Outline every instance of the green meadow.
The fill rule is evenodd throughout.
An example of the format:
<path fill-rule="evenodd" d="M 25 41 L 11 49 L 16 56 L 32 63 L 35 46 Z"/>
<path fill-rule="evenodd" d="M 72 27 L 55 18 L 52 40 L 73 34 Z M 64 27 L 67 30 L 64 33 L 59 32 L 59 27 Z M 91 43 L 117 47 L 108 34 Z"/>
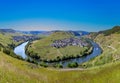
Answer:
<path fill-rule="evenodd" d="M 92 51 L 91 50 L 89 47 L 83 47 L 73 46 L 69 46 L 62 48 L 58 48 L 60 49 L 50 46 L 53 42 L 53 41 L 61 39 L 74 37 L 74 35 L 72 33 L 59 31 L 60 32 L 55 32 L 49 36 L 39 40 L 34 41 L 28 46 L 27 51 L 28 55 L 33 56 L 40 56 L 41 59 L 45 59 L 50 60 L 56 59 L 58 57 L 65 57 L 74 56 L 74 57 L 78 55 L 83 56 L 87 50 L 88 53 Z"/>
<path fill-rule="evenodd" d="M 112 63 L 108 64 L 105 65 L 100 67 L 90 68 L 83 70 L 64 70 L 48 68 L 43 68 L 34 64 L 33 64 L 23 61 L 13 58 L 1 52 L 0 53 L 0 83 L 18 83 L 50 83 L 99 83 L 119 83 L 120 81 L 119 79 L 120 75 L 120 62 L 116 63 Z"/>
<path fill-rule="evenodd" d="M 99 83 L 119 83 L 120 81 L 120 59 L 119 55 L 120 55 L 119 51 L 120 47 L 120 34 L 116 33 L 109 35 L 105 36 L 102 32 L 102 34 L 98 34 L 94 39 L 94 41 L 98 43 L 101 47 L 103 49 L 103 53 L 95 58 L 94 58 L 89 61 L 82 64 L 80 64 L 86 66 L 84 67 L 69 69 L 50 68 L 45 68 L 38 65 L 14 58 L 8 55 L 3 53 L 1 49 L 0 54 L 0 83 Z M 7 36 L 2 34 L 0 34 L 0 38 L 1 38 L 0 42 L 5 46 L 12 43 L 11 36 Z M 74 47 L 66 47 L 65 50 L 61 49 L 59 49 L 61 52 L 66 53 L 68 49 L 73 48 L 74 50 Z M 36 41 L 34 41 L 33 44 L 39 43 L 42 46 L 40 43 L 44 43 L 42 41 L 38 40 Z M 50 39 L 45 38 L 47 39 L 41 39 L 45 41 L 44 42 Z M 47 41 L 46 45 L 50 44 Z M 72 50 L 69 50 L 70 53 L 72 53 Z M 59 35 L 57 38 L 59 39 Z M 71 35 L 72 36 L 67 36 L 69 37 L 73 36 Z M 78 49 L 77 47 L 76 49 Z M 77 53 L 77 50 L 76 51 Z"/>
<path fill-rule="evenodd" d="M 94 58 L 91 60 L 82 64 L 83 65 L 87 67 L 101 66 L 102 65 L 113 62 L 119 62 L 120 60 L 120 35 L 119 30 L 120 32 L 120 27 L 118 26 L 115 27 L 109 30 L 103 31 L 103 32 L 99 34 L 97 32 L 97 34 L 94 38 L 93 36 L 93 40 L 99 44 L 103 51 L 101 55 L 95 58 Z"/>

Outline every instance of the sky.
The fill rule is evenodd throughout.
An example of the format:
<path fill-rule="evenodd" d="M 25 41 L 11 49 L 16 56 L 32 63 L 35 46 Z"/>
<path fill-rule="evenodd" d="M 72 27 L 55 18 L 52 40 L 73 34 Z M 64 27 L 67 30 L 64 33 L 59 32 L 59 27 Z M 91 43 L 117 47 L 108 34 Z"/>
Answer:
<path fill-rule="evenodd" d="M 27 30 L 25 31 L 34 30 L 43 30 L 47 31 L 54 30 L 76 30 L 91 31 L 95 31 L 104 30 L 114 27 L 112 26 L 120 25 L 120 0 L 0 0 L 0 28 L 9 28 L 17 30 Z"/>

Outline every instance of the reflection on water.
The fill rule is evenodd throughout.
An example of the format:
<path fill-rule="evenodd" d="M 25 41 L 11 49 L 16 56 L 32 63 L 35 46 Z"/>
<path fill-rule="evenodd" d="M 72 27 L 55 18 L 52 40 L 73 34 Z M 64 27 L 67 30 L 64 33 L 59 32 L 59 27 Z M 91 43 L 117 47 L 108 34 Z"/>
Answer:
<path fill-rule="evenodd" d="M 27 42 L 24 43 L 18 46 L 14 49 L 14 53 L 17 55 L 20 55 L 23 59 L 27 58 L 27 55 L 25 53 L 25 46 L 29 43 Z"/>
<path fill-rule="evenodd" d="M 79 64 L 87 61 L 101 54 L 102 51 L 98 44 L 94 42 L 91 42 L 93 46 L 93 52 L 89 55 L 78 58 L 72 59 L 65 61 L 61 61 L 61 65 L 62 63 L 64 68 L 65 67 L 69 64 L 67 63 L 73 62 L 77 62 Z"/>
<path fill-rule="evenodd" d="M 67 67 L 68 63 L 73 62 L 77 62 L 79 64 L 87 61 L 101 54 L 102 50 L 101 49 L 97 43 L 91 41 L 91 42 L 93 46 L 93 52 L 89 55 L 78 58 L 67 60 L 58 62 L 56 62 L 61 64 L 64 66 L 62 67 Z M 24 43 L 18 46 L 14 49 L 14 54 L 15 52 L 18 56 L 19 55 L 25 59 L 26 57 L 27 59 L 27 55 L 25 53 L 25 46 L 29 43 L 27 42 Z M 48 63 L 46 64 L 50 64 L 52 63 Z M 56 63 L 55 61 L 54 63 Z"/>

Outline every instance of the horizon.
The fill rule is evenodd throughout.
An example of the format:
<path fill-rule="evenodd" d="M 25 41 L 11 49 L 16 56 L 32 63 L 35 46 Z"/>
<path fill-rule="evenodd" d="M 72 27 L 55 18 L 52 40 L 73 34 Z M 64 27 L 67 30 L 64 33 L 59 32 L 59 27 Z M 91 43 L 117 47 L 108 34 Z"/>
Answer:
<path fill-rule="evenodd" d="M 58 29 L 54 30 L 20 30 L 9 28 L 0 28 L 0 30 L 3 29 L 4 30 L 8 30 L 6 29 L 10 30 L 8 29 L 17 31 L 21 31 L 25 32 L 23 31 L 27 32 L 34 31 L 38 31 L 39 33 L 39 31 L 43 32 L 56 31 L 77 31 L 90 32 L 98 32 L 107 30 L 109 29 L 106 29 L 98 31 L 90 31 L 78 30 L 56 30 Z M 112 29 L 111 27 L 110 29 Z"/>
<path fill-rule="evenodd" d="M 7 29 L 11 28 L 11 29 L 23 31 L 45 31 L 62 30 L 83 31 L 93 32 L 97 32 L 102 30 L 106 30 L 118 25 L 120 25 L 120 7 L 119 3 L 120 1 L 116 0 L 113 1 L 113 0 L 106 1 L 102 0 L 95 1 L 85 0 L 86 1 L 78 0 L 61 0 L 57 1 L 53 0 L 46 0 L 42 1 L 36 0 L 10 0 L 12 1 L 6 0 L 1 0 L 0 3 L 0 10 L 2 10 L 2 13 L 0 13 L 0 29 L 2 28 Z"/>

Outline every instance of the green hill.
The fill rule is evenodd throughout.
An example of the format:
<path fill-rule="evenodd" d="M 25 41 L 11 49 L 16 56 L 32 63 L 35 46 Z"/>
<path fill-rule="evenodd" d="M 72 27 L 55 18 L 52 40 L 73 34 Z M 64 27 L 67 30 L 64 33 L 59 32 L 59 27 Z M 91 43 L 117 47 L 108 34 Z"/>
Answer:
<path fill-rule="evenodd" d="M 102 49 L 103 51 L 103 53 L 99 56 L 93 59 L 92 60 L 85 63 L 82 65 L 86 65 L 86 67 L 90 67 L 93 66 L 91 67 L 103 65 L 108 63 L 119 62 L 120 60 L 120 51 L 119 53 L 120 47 L 120 36 L 119 31 L 120 33 L 120 27 L 118 26 L 116 27 L 112 27 L 114 28 L 104 31 L 101 32 L 103 33 L 97 33 L 96 37 L 94 34 L 95 37 L 91 37 L 95 39 L 93 40 L 98 43 Z"/>
<path fill-rule="evenodd" d="M 25 83 L 23 82 L 30 83 L 99 83 L 118 83 L 120 82 L 119 77 L 120 79 L 120 68 L 119 53 L 120 45 L 119 47 L 120 38 L 120 34 L 114 34 L 107 36 L 102 35 L 104 34 L 99 34 L 94 40 L 99 43 L 103 50 L 103 54 L 99 56 L 84 64 L 85 65 L 90 67 L 91 65 L 92 67 L 93 68 L 81 69 L 82 68 L 76 69 L 70 69 L 72 70 L 67 69 L 63 70 L 59 69 L 47 68 L 39 67 L 41 66 L 33 64 L 25 61 L 19 60 L 8 55 L 3 53 L 1 49 L 0 54 L 0 83 Z M 2 40 L 1 42 L 5 45 L 7 45 L 8 42 L 7 41 L 5 42 L 6 39 L 10 39 L 8 38 L 10 37 L 1 35 Z M 55 35 L 56 38 L 59 39 L 59 36 L 53 34 L 51 35 Z M 70 36 L 66 36 L 69 37 L 74 36 L 72 35 Z M 32 43 L 37 43 L 37 41 L 36 41 Z M 45 43 L 44 41 L 43 45 Z M 60 32 L 59 34 L 61 34 Z M 39 39 L 38 41 L 40 41 Z M 47 42 L 46 44 L 48 44 Z M 112 55 L 112 59 L 111 57 Z M 107 63 L 109 64 L 106 64 Z M 99 67 L 96 67 L 97 66 Z"/>
<path fill-rule="evenodd" d="M 120 63 L 116 63 L 107 65 L 103 67 L 102 66 L 97 68 L 91 69 L 81 70 L 83 69 L 77 70 L 63 70 L 47 68 L 42 68 L 39 66 L 23 61 L 13 58 L 1 52 L 0 53 L 0 83 L 25 83 L 23 82 L 30 83 L 98 83 L 99 80 L 99 83 L 119 83 L 120 81 L 119 79 L 120 75 Z"/>
<path fill-rule="evenodd" d="M 31 56 L 31 57 L 35 57 L 36 56 L 40 57 L 40 59 L 49 61 L 52 60 L 52 61 L 54 60 L 56 61 L 64 58 L 77 57 L 79 55 L 81 56 L 88 52 L 88 53 L 92 51 L 91 50 L 90 47 L 82 47 L 74 46 L 70 46 L 59 48 L 52 47 L 51 45 L 55 40 L 59 40 L 67 38 L 74 38 L 74 35 L 72 33 L 60 31 L 56 31 L 58 32 L 55 32 L 49 36 L 45 38 L 35 41 L 34 41 L 28 46 L 27 50 L 27 54 Z M 85 40 L 83 39 L 83 41 L 87 41 Z"/>
<path fill-rule="evenodd" d="M 15 44 L 16 46 L 21 43 L 25 41 L 14 42 L 16 41 L 13 40 L 13 36 L 21 36 L 25 34 L 17 33 L 12 32 L 14 33 L 12 33 L 11 29 L 9 30 L 10 29 L 5 30 L 7 29 L 0 29 L 0 45 L 4 46 L 5 47 L 6 47 L 11 44 Z M 13 29 L 13 31 L 14 31 L 14 30 Z"/>
<path fill-rule="evenodd" d="M 117 26 L 113 27 L 114 28 L 107 30 L 98 32 L 101 34 L 102 33 L 106 36 L 116 33 L 120 33 L 120 26 Z"/>

